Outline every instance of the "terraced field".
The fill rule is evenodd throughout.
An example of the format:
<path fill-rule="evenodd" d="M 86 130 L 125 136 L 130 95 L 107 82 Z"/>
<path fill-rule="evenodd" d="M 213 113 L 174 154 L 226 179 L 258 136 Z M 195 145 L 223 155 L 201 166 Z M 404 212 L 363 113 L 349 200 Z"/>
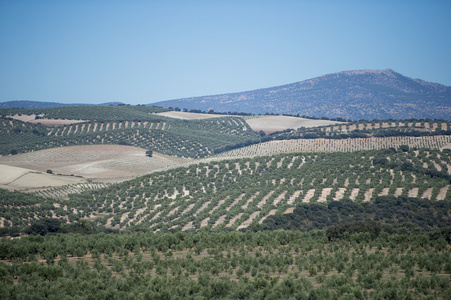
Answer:
<path fill-rule="evenodd" d="M 450 179 L 451 169 L 451 155 L 449 151 L 427 150 L 412 150 L 408 152 L 388 150 L 373 150 L 348 153 L 296 153 L 212 162 L 156 173 L 117 185 L 113 189 L 94 191 L 88 194 L 72 195 L 70 201 L 74 206 L 81 207 L 85 212 L 107 214 L 111 214 L 98 220 L 103 224 L 119 228 L 136 227 L 158 230 L 197 230 L 203 228 L 209 230 L 221 230 L 225 228 L 236 230 L 245 228 L 252 224 L 261 223 L 270 215 L 290 213 L 298 204 L 347 200 L 358 202 L 368 202 L 385 195 L 397 197 L 414 197 L 435 201 L 451 199 Z"/>

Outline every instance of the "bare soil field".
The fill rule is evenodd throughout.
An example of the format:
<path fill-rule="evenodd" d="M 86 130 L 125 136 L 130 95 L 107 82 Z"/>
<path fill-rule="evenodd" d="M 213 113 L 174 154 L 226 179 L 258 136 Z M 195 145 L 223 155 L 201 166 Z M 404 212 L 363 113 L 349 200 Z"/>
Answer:
<path fill-rule="evenodd" d="M 54 175 L 41 172 L 37 172 L 34 170 L 0 164 L 0 188 L 11 190 L 18 190 L 25 191 L 33 189 L 38 189 L 50 187 L 60 186 L 77 183 L 78 183 L 84 180 L 78 177 L 70 176 L 66 176 Z"/>
<path fill-rule="evenodd" d="M 259 131 L 261 130 L 268 134 L 273 132 L 286 130 L 287 129 L 296 129 L 302 127 L 315 127 L 327 125 L 342 124 L 346 124 L 342 122 L 323 120 L 314 120 L 310 119 L 287 116 L 261 116 L 257 118 L 247 118 L 246 121 L 254 131 Z"/>
<path fill-rule="evenodd" d="M 36 119 L 36 115 L 16 115 L 12 116 L 8 116 L 8 117 L 25 122 L 33 123 L 35 124 L 39 123 L 43 125 L 51 126 L 66 125 L 78 123 L 87 122 L 86 120 L 77 120 L 57 119 L 45 119 L 47 118 L 40 119 Z"/>
<path fill-rule="evenodd" d="M 55 148 L 9 156 L 0 157 L 0 164 L 16 167 L 24 168 L 40 172 L 45 172 L 50 169 L 55 173 L 59 174 L 81 176 L 86 179 L 94 181 L 111 182 L 118 182 L 158 170 L 170 166 L 188 161 L 188 159 L 177 158 L 160 154 L 154 152 L 153 157 L 148 157 L 145 155 L 146 149 L 129 146 L 111 145 L 90 145 L 88 146 L 76 146 Z"/>
<path fill-rule="evenodd" d="M 196 113 L 185 112 L 177 111 L 171 111 L 167 112 L 157 113 L 157 115 L 159 115 L 178 119 L 187 120 L 206 119 L 211 118 L 224 117 L 225 115 L 210 114 Z"/>

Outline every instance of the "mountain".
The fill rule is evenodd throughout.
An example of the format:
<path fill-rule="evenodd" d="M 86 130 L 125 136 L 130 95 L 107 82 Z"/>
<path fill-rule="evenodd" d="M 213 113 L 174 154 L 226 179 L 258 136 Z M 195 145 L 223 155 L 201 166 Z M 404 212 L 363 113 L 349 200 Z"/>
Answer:
<path fill-rule="evenodd" d="M 175 107 L 208 111 L 212 109 L 218 112 L 244 112 L 258 114 L 270 113 L 300 115 L 315 117 L 321 117 L 353 119 L 395 119 L 426 118 L 451 119 L 451 87 L 416 79 L 409 78 L 390 69 L 383 70 L 354 70 L 330 74 L 299 82 L 280 86 L 237 93 L 187 98 L 157 102 L 152 104 L 164 107 Z"/>
<path fill-rule="evenodd" d="M 72 103 L 72 104 L 52 102 L 31 101 L 25 100 L 16 100 L 14 101 L 9 101 L 0 103 L 0 108 L 16 108 L 35 109 L 52 108 L 56 107 L 75 106 L 85 106 L 92 105 L 94 104 Z M 110 102 L 106 103 L 98 104 L 100 105 L 111 106 L 109 105 L 115 106 L 123 104 L 122 102 Z"/>

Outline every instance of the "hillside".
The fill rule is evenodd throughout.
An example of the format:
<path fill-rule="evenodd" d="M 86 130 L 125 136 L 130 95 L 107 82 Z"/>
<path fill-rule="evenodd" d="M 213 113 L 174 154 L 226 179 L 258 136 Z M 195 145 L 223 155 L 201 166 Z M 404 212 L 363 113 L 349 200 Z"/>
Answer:
<path fill-rule="evenodd" d="M 236 147 L 258 141 L 259 137 L 241 117 L 226 116 L 219 118 L 184 120 L 166 117 L 156 114 L 167 110 L 161 108 L 142 106 L 78 106 L 42 109 L 0 109 L 0 127 L 0 155 L 14 154 L 64 146 L 105 144 L 130 145 L 174 156 L 195 158 L 211 155 L 220 149 Z M 49 120 L 69 119 L 71 124 L 56 126 L 45 126 Z M 16 116 L 34 116 L 33 123 L 10 118 Z M 74 123 L 76 119 L 84 122 Z"/>
<path fill-rule="evenodd" d="M 382 197 L 405 199 L 409 198 L 413 201 L 426 200 L 430 203 L 441 201 L 449 202 L 451 198 L 450 180 L 451 170 L 451 151 L 427 150 L 407 150 L 406 146 L 398 149 L 392 149 L 361 151 L 346 153 L 292 153 L 242 159 L 214 161 L 182 167 L 154 173 L 102 189 L 70 195 L 70 199 L 58 204 L 67 206 L 67 210 L 76 212 L 73 218 L 94 218 L 99 225 L 124 229 L 131 228 L 148 231 L 173 229 L 177 231 L 206 230 L 213 231 L 245 229 L 252 224 L 262 224 L 269 216 L 292 213 L 298 205 L 313 203 L 328 205 L 337 201 L 352 201 L 356 203 L 375 203 Z M 23 209 L 6 206 L 11 215 L 16 215 L 16 225 L 26 226 L 32 217 Z M 50 216 L 56 211 L 55 200 L 51 200 Z M 434 220 L 423 216 L 421 220 L 435 222 L 441 218 Z M 441 224 L 451 225 L 446 218 Z M 41 193 L 44 197 L 50 195 Z M 448 213 L 444 210 L 442 216 Z"/>
<path fill-rule="evenodd" d="M 0 188 L 0 295 L 10 298 L 31 298 L 154 299 L 285 299 L 427 299 L 449 299 L 451 223 L 451 122 L 443 120 L 381 120 L 350 122 L 305 119 L 291 116 L 238 116 L 190 113 L 143 106 L 79 106 L 42 109 L 0 109 L 0 185 L 10 189 L 27 189 L 27 193 Z"/>
<path fill-rule="evenodd" d="M 12 108 L 35 109 L 54 108 L 58 107 L 79 106 L 89 106 L 94 104 L 72 103 L 72 104 L 53 102 L 35 101 L 23 100 L 16 100 L 12 101 L 0 102 L 0 108 Z M 124 103 L 116 102 L 110 102 L 108 103 L 103 103 L 98 105 L 119 105 Z"/>
<path fill-rule="evenodd" d="M 451 87 L 425 81 L 404 76 L 390 69 L 382 70 L 360 70 L 348 71 L 330 74 L 307 80 L 286 85 L 243 92 L 172 100 L 158 102 L 152 104 L 164 107 L 175 107 L 208 111 L 212 109 L 219 112 L 244 112 L 256 114 L 273 113 L 317 117 L 340 118 L 356 120 L 361 119 L 407 119 L 412 118 L 451 119 Z"/>

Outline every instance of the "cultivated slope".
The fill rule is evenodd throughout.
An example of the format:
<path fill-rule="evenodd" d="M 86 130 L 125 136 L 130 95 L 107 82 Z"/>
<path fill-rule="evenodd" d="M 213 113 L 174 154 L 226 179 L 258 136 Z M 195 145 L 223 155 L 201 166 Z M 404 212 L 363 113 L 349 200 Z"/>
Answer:
<path fill-rule="evenodd" d="M 450 181 L 451 164 L 449 151 L 423 150 L 406 152 L 387 149 L 346 153 L 297 153 L 211 162 L 155 173 L 116 185 L 112 188 L 74 195 L 66 204 L 81 210 L 86 214 L 104 216 L 96 220 L 103 224 L 119 228 L 136 227 L 148 230 L 187 230 L 204 228 L 210 230 L 239 230 L 253 224 L 261 223 L 271 215 L 292 212 L 297 205 L 304 203 L 350 200 L 356 202 L 372 202 L 381 196 L 422 198 L 434 201 L 451 199 Z"/>
<path fill-rule="evenodd" d="M 384 119 L 433 118 L 450 119 L 451 113 L 451 87 L 410 78 L 402 75 L 390 69 L 383 70 L 358 70 L 335 73 L 291 84 L 245 92 L 180 99 L 159 102 L 152 104 L 167 107 L 177 107 L 190 109 L 213 110 L 222 112 L 233 111 L 245 112 L 257 114 L 269 112 L 273 113 L 335 118 L 339 117 L 347 119 Z"/>

